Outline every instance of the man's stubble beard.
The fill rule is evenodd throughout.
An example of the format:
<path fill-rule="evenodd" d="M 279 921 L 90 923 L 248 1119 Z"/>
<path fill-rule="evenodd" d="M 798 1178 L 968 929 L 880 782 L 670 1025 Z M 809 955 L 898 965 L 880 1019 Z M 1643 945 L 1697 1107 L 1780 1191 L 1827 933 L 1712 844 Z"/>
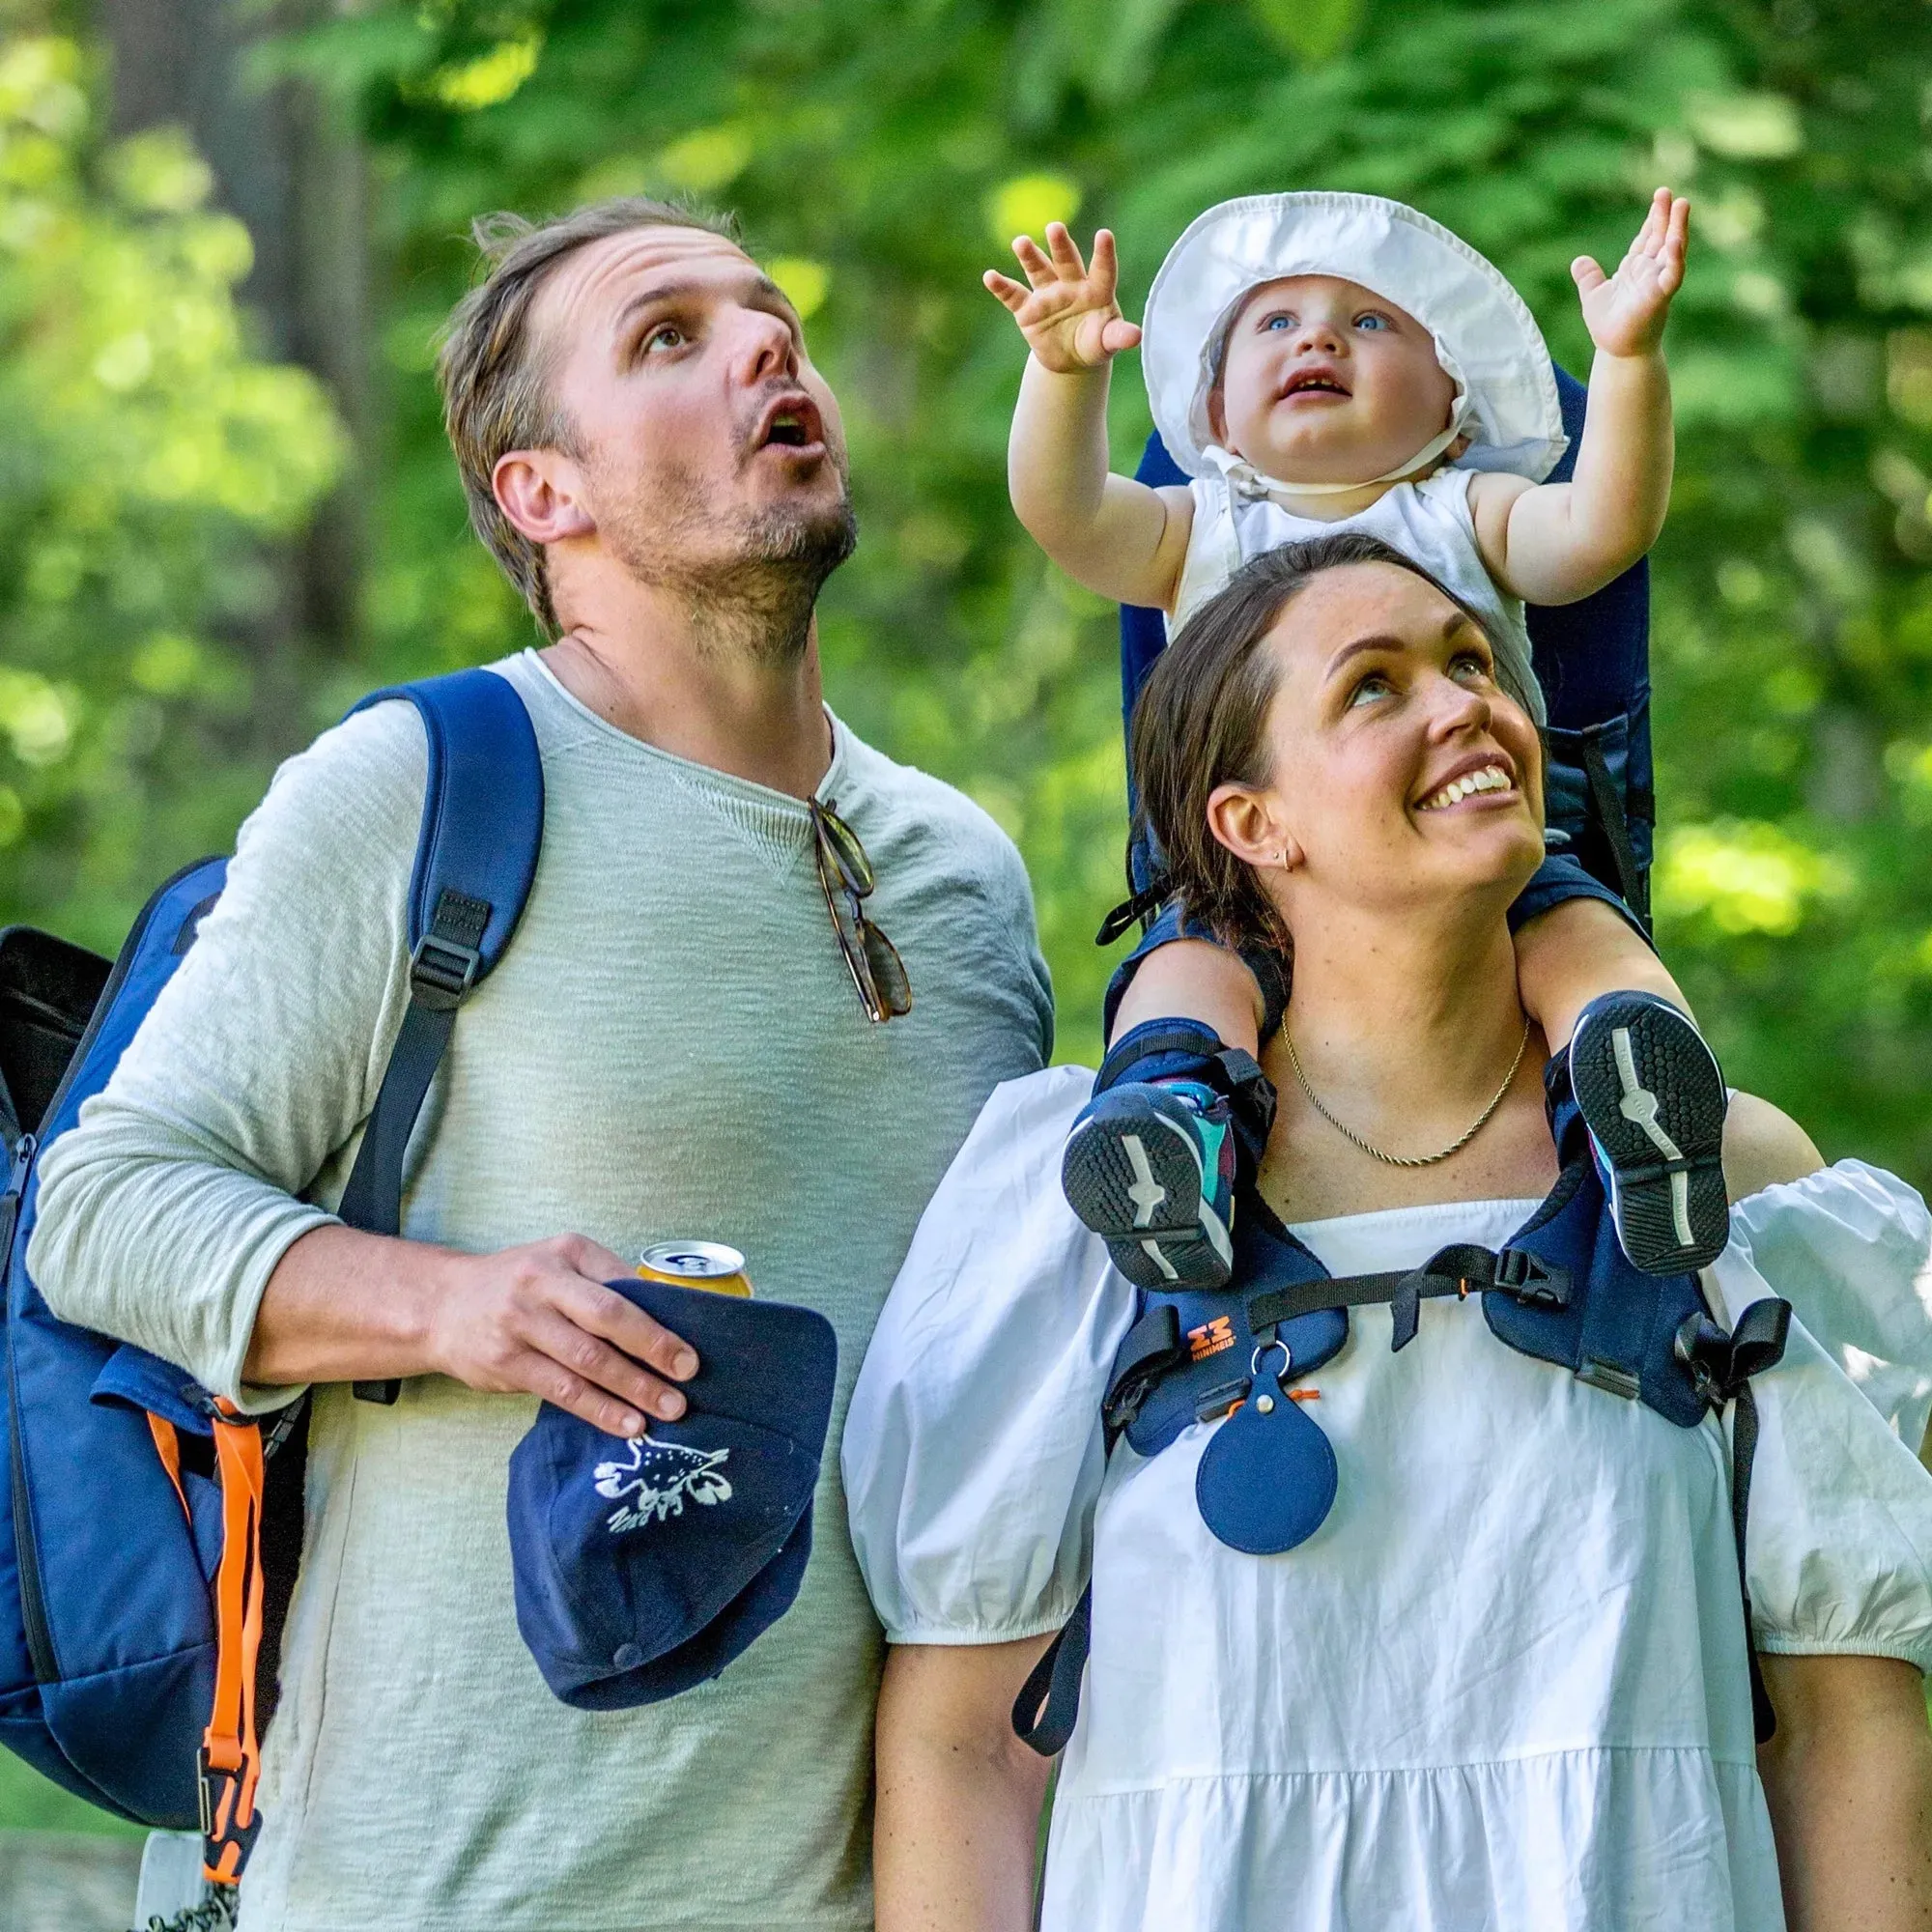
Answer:
<path fill-rule="evenodd" d="M 653 506 L 657 514 L 646 525 L 634 495 L 599 517 L 600 531 L 612 554 L 641 583 L 678 596 L 690 610 L 695 634 L 707 653 L 732 655 L 773 667 L 798 662 L 809 644 L 816 599 L 827 578 L 854 553 L 858 535 L 845 456 L 827 453 L 841 484 L 838 504 L 818 509 L 782 503 L 733 520 L 717 516 L 700 482 L 687 470 L 674 470 L 662 481 Z"/>

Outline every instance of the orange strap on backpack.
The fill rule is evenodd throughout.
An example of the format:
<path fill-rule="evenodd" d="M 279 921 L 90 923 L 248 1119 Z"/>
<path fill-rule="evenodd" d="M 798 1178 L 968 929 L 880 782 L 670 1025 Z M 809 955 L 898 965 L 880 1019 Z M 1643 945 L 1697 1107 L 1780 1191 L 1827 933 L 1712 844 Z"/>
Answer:
<path fill-rule="evenodd" d="M 261 1549 L 265 1459 L 260 1428 L 222 1400 L 213 1432 L 222 1498 L 223 1543 L 215 1592 L 216 1633 L 216 1683 L 213 1708 L 199 1758 L 205 1877 L 215 1884 L 236 1885 L 260 1827 L 254 1804 L 261 1762 L 255 1712 L 257 1665 L 264 1624 L 264 1577 Z"/>

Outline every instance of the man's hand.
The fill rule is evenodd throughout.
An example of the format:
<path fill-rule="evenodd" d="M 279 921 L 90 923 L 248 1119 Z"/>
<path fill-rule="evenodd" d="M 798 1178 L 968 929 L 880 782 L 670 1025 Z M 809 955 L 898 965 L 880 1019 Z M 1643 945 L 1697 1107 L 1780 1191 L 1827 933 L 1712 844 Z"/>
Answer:
<path fill-rule="evenodd" d="M 641 1434 L 648 1414 L 671 1420 L 683 1412 L 686 1399 L 663 1378 L 685 1380 L 697 1371 L 697 1356 L 690 1347 L 604 1283 L 633 1272 L 618 1256 L 582 1236 L 566 1236 L 485 1256 L 449 1256 L 446 1286 L 430 1308 L 426 1351 L 438 1370 L 480 1391 L 531 1393 L 614 1435 L 627 1438 Z"/>
<path fill-rule="evenodd" d="M 632 1272 L 618 1255 L 576 1234 L 481 1256 L 330 1224 L 313 1229 L 290 1245 L 271 1274 L 257 1310 L 242 1378 L 251 1384 L 271 1387 L 445 1375 L 480 1391 L 532 1393 L 619 1438 L 638 1435 L 650 1415 L 671 1420 L 684 1411 L 686 1399 L 668 1382 L 688 1379 L 699 1367 L 696 1351 L 605 1284 Z"/>
<path fill-rule="evenodd" d="M 1031 288 L 992 270 L 984 273 L 984 286 L 1010 311 L 1038 364 L 1056 374 L 1075 374 L 1108 365 L 1114 355 L 1137 345 L 1141 338 L 1140 328 L 1124 320 L 1116 298 L 1118 270 L 1114 237 L 1106 228 L 1095 233 L 1091 271 L 1064 224 L 1052 221 L 1045 229 L 1049 254 L 1025 235 L 1011 244 Z"/>
<path fill-rule="evenodd" d="M 1661 347 L 1670 300 L 1683 282 L 1690 213 L 1689 201 L 1660 186 L 1639 232 L 1614 274 L 1607 276 L 1593 257 L 1580 256 L 1572 263 L 1572 272 L 1579 291 L 1584 319 L 1596 348 L 1607 355 L 1629 357 L 1653 355 Z"/>

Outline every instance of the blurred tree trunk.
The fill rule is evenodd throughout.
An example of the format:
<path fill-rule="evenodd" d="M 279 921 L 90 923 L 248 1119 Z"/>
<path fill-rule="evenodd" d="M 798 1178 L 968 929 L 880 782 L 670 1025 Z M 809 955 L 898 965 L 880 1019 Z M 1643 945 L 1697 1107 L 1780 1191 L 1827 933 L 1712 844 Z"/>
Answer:
<path fill-rule="evenodd" d="M 264 84 L 248 72 L 249 49 L 272 34 L 298 28 L 332 11 L 332 0 L 96 0 L 97 23 L 112 53 L 112 127 L 117 137 L 170 124 L 184 128 L 213 171 L 218 201 L 245 224 L 253 241 L 254 268 L 241 293 L 263 324 L 263 353 L 308 367 L 327 384 L 359 451 L 367 451 L 370 427 L 368 358 L 369 305 L 364 156 L 348 115 L 303 79 Z M 236 628 L 255 667 L 255 699 L 250 708 L 256 750 L 278 756 L 305 740 L 310 726 L 304 696 L 310 671 L 321 662 L 343 660 L 353 650 L 361 536 L 354 472 L 300 538 L 264 557 L 272 585 Z"/>

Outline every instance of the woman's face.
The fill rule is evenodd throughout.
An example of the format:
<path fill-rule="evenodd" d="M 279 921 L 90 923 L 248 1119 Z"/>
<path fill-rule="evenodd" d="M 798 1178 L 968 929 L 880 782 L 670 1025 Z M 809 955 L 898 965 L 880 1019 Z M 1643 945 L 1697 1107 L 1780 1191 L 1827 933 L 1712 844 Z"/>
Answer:
<path fill-rule="evenodd" d="M 1292 927 L 1325 905 L 1417 909 L 1474 893 L 1509 904 L 1544 858 L 1541 748 L 1532 721 L 1497 684 L 1492 651 L 1482 629 L 1433 584 L 1397 566 L 1366 562 L 1321 573 L 1289 602 L 1263 647 L 1275 653 L 1282 674 L 1266 725 L 1272 760 L 1270 784 L 1215 824 L 1230 844 L 1259 856 Z M 1265 869 L 1285 847 L 1286 870 Z"/>

